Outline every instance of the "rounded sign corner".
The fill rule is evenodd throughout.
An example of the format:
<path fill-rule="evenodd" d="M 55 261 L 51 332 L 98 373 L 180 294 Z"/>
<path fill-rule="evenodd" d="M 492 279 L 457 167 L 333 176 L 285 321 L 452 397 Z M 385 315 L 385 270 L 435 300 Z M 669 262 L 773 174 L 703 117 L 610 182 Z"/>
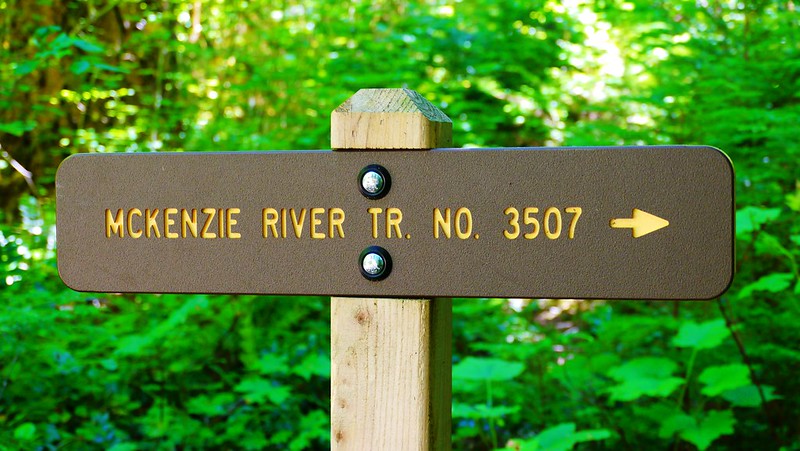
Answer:
<path fill-rule="evenodd" d="M 70 279 L 70 274 L 64 270 L 66 270 L 64 263 L 62 265 L 62 259 L 59 254 L 57 257 L 57 272 L 61 280 L 68 288 L 72 290 L 81 292 L 88 291 L 79 287 L 79 284 L 74 283 L 74 281 Z"/>
<path fill-rule="evenodd" d="M 732 160 L 728 154 L 724 151 L 715 146 L 707 145 L 698 146 L 699 149 L 710 152 L 717 156 L 721 158 L 720 162 L 728 168 L 732 179 L 735 173 L 735 168 Z"/>

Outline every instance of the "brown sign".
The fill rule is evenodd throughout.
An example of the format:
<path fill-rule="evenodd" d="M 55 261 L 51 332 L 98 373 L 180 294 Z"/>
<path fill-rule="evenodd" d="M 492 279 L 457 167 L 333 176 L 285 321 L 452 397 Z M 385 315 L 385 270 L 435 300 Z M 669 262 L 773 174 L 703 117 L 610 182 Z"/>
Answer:
<path fill-rule="evenodd" d="M 57 229 L 59 274 L 68 286 L 81 291 L 286 294 L 400 297 L 512 297 L 646 299 L 709 299 L 725 292 L 733 277 L 733 169 L 727 156 L 712 147 L 533 148 L 511 149 L 356 152 L 304 151 L 290 152 L 83 154 L 68 158 L 57 173 Z"/>

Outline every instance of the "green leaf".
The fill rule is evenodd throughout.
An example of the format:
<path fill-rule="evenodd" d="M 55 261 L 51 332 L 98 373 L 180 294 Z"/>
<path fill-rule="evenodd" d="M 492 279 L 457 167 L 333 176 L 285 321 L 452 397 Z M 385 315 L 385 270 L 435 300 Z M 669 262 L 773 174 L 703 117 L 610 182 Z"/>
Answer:
<path fill-rule="evenodd" d="M 288 372 L 289 368 L 286 357 L 278 354 L 263 354 L 256 365 L 256 366 L 260 374 L 267 375 L 273 375 L 284 374 Z"/>
<path fill-rule="evenodd" d="M 753 292 L 764 291 L 773 293 L 777 293 L 785 290 L 790 287 L 795 278 L 794 274 L 788 273 L 773 273 L 760 278 L 756 281 L 742 288 L 738 295 L 738 299 L 743 299 L 752 296 Z"/>
<path fill-rule="evenodd" d="M 38 68 L 38 61 L 25 61 L 17 65 L 14 69 L 14 73 L 17 75 L 25 75 L 29 74 Z"/>
<path fill-rule="evenodd" d="M 68 35 L 64 33 L 59 33 L 54 40 L 50 42 L 50 46 L 51 50 L 50 52 L 45 52 L 45 54 L 56 54 L 53 52 L 60 50 L 64 50 L 72 45 L 73 41 Z"/>
<path fill-rule="evenodd" d="M 659 436 L 663 438 L 668 438 L 676 434 L 680 437 L 696 446 L 701 450 L 706 450 L 714 440 L 721 436 L 733 433 L 733 427 L 735 423 L 735 418 L 730 410 L 723 411 L 712 411 L 698 421 L 698 419 L 680 412 L 664 420 L 659 431 Z"/>
<path fill-rule="evenodd" d="M 575 443 L 574 436 L 577 426 L 573 423 L 563 423 L 543 430 L 536 438 L 539 445 L 538 449 L 550 451 L 564 451 L 571 450 Z"/>
<path fill-rule="evenodd" d="M 662 421 L 659 431 L 659 436 L 662 438 L 669 438 L 679 432 L 695 426 L 697 421 L 692 417 L 682 412 L 678 412 Z"/>
<path fill-rule="evenodd" d="M 786 205 L 792 210 L 796 212 L 800 212 L 800 186 L 797 187 L 799 188 L 795 190 L 795 192 L 785 195 L 786 201 Z"/>
<path fill-rule="evenodd" d="M 129 73 L 129 70 L 115 66 L 110 65 L 102 63 L 95 63 L 94 66 L 99 69 L 108 71 L 110 72 L 126 74 Z"/>
<path fill-rule="evenodd" d="M 611 399 L 617 401 L 631 401 L 644 396 L 664 397 L 668 396 L 684 382 L 683 378 L 671 376 L 677 370 L 677 364 L 670 359 L 657 357 L 645 357 L 632 360 L 609 370 L 608 375 L 620 384 L 610 388 Z"/>
<path fill-rule="evenodd" d="M 330 377 L 331 363 L 330 358 L 326 355 L 314 353 L 307 356 L 296 366 L 292 367 L 291 372 L 302 377 L 303 379 L 307 380 L 312 376 L 318 376 L 328 378 Z"/>
<path fill-rule="evenodd" d="M 586 430 L 579 431 L 572 436 L 576 443 L 580 443 L 584 442 L 604 440 L 612 436 L 612 431 L 605 429 L 592 429 Z"/>
<path fill-rule="evenodd" d="M 15 428 L 14 433 L 14 438 L 21 441 L 28 441 L 32 440 L 35 436 L 36 432 L 36 428 L 34 424 L 30 422 L 26 422 Z"/>
<path fill-rule="evenodd" d="M 192 414 L 201 415 L 209 417 L 227 415 L 229 406 L 235 402 L 234 394 L 225 392 L 212 395 L 200 395 L 189 400 L 186 404 L 186 411 Z"/>
<path fill-rule="evenodd" d="M 519 451 L 564 451 L 571 450 L 578 443 L 608 439 L 611 435 L 611 431 L 605 429 L 577 431 L 575 423 L 562 423 L 543 430 L 540 434 L 531 439 L 525 440 L 515 440 L 519 446 Z"/>
<path fill-rule="evenodd" d="M 76 47 L 88 53 L 95 53 L 102 52 L 104 49 L 96 44 L 88 42 L 82 39 L 72 38 L 72 44 Z"/>
<path fill-rule="evenodd" d="M 707 396 L 715 396 L 727 391 L 746 386 L 751 383 L 749 372 L 747 366 L 739 363 L 735 364 L 716 366 L 706 368 L 700 375 L 698 380 L 706 385 L 700 392 Z"/>
<path fill-rule="evenodd" d="M 728 401 L 733 405 L 737 407 L 757 407 L 761 405 L 761 397 L 758 392 L 758 388 L 754 385 L 745 385 L 722 393 L 722 398 Z M 767 385 L 761 385 L 765 399 L 769 401 L 782 398 L 780 396 L 774 394 L 775 388 Z"/>
<path fill-rule="evenodd" d="M 754 231 L 759 229 L 763 225 L 778 218 L 781 212 L 779 208 L 768 208 L 749 206 L 737 211 L 735 216 L 736 226 L 736 233 L 737 237 L 747 236 Z"/>
<path fill-rule="evenodd" d="M 34 129 L 37 124 L 33 121 L 14 121 L 9 123 L 0 123 L 0 132 L 4 132 L 19 137 L 25 133 Z"/>
<path fill-rule="evenodd" d="M 269 380 L 261 378 L 250 378 L 242 381 L 233 389 L 238 392 L 244 393 L 244 397 L 247 402 L 254 404 L 259 404 L 268 401 L 276 405 L 280 405 L 290 396 L 291 392 L 290 387 L 274 384 Z"/>
<path fill-rule="evenodd" d="M 79 60 L 75 62 L 70 66 L 70 71 L 78 75 L 85 73 L 92 66 L 89 62 L 85 60 Z"/>
<path fill-rule="evenodd" d="M 61 26 L 51 25 L 49 26 L 45 26 L 37 28 L 34 32 L 34 37 L 41 39 L 52 33 L 56 32 L 61 31 Z"/>
<path fill-rule="evenodd" d="M 499 359 L 476 357 L 467 357 L 453 367 L 452 374 L 454 379 L 469 380 L 508 381 L 516 377 L 524 371 L 524 364 L 517 362 L 511 362 Z"/>
<path fill-rule="evenodd" d="M 734 426 L 736 422 L 732 412 L 729 409 L 724 411 L 712 411 L 696 425 L 687 428 L 680 432 L 679 436 L 689 442 L 695 445 L 700 450 L 704 450 L 708 448 L 712 442 L 721 436 L 734 433 Z"/>
<path fill-rule="evenodd" d="M 757 255 L 785 256 L 786 255 L 791 256 L 790 252 L 781 244 L 778 238 L 766 232 L 760 232 L 755 243 L 755 248 Z"/>
<path fill-rule="evenodd" d="M 706 349 L 710 349 L 718 346 L 730 335 L 723 319 L 717 319 L 698 324 L 690 321 L 683 324 L 672 341 L 675 346 L 694 348 L 699 350 Z"/>
<path fill-rule="evenodd" d="M 452 416 L 456 418 L 481 419 L 500 418 L 510 414 L 516 413 L 520 410 L 520 406 L 489 406 L 485 404 L 477 404 L 473 405 L 460 403 L 457 402 L 453 404 L 452 411 Z"/>
<path fill-rule="evenodd" d="M 134 443 L 119 443 L 114 445 L 107 451 L 135 451 L 139 449 L 138 445 Z"/>

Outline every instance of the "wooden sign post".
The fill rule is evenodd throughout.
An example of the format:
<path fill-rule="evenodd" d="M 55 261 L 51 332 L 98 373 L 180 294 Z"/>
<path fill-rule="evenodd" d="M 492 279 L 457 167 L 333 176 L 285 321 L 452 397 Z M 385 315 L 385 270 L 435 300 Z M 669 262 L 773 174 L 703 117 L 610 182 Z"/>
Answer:
<path fill-rule="evenodd" d="M 451 362 L 452 300 L 448 298 L 426 299 L 389 299 L 332 297 L 331 304 L 331 444 L 333 450 L 447 450 L 451 448 Z M 367 89 L 360 91 L 332 113 L 331 143 L 334 150 L 399 149 L 425 150 L 450 145 L 452 124 L 447 116 L 415 92 L 403 89 Z"/>

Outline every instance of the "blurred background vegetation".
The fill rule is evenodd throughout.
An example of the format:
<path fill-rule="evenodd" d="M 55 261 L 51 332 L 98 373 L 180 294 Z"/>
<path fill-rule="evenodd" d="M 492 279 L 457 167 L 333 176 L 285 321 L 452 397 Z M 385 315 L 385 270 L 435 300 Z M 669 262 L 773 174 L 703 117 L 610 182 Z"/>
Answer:
<path fill-rule="evenodd" d="M 800 15 L 793 0 L 410 1 L 236 0 L 0 0 L 0 449 L 323 449 L 329 447 L 329 303 L 328 298 L 87 294 L 70 291 L 58 279 L 55 257 L 54 176 L 58 164 L 71 153 L 88 152 L 208 151 L 329 148 L 329 113 L 360 87 L 408 87 L 419 91 L 453 118 L 456 146 L 707 144 L 726 150 L 736 166 L 737 277 L 729 293 L 711 302 L 619 302 L 528 299 L 455 300 L 453 438 L 456 449 L 721 449 L 800 449 L 800 269 Z"/>

